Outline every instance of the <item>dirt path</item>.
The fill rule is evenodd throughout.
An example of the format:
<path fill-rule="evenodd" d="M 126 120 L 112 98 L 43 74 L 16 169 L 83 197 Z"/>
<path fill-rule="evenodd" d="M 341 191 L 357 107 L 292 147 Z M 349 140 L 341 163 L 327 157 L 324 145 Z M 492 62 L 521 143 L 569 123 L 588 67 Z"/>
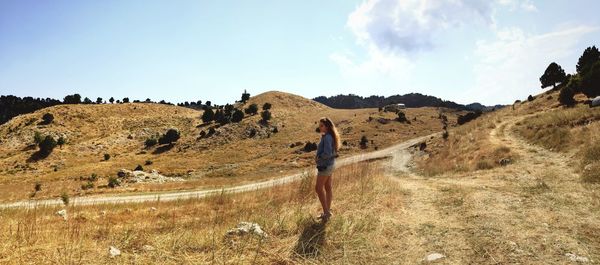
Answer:
<path fill-rule="evenodd" d="M 406 243 L 402 246 L 403 265 L 421 263 L 428 254 L 439 253 L 447 256 L 441 260 L 447 264 L 569 264 L 571 254 L 584 258 L 593 263 L 600 259 L 600 226 L 597 221 L 599 217 L 598 205 L 591 191 L 582 184 L 572 166 L 573 162 L 565 155 L 531 145 L 516 135 L 512 128 L 523 116 L 504 121 L 489 133 L 489 142 L 496 146 L 505 146 L 518 155 L 513 164 L 495 169 L 464 174 L 446 174 L 429 178 L 422 177 L 407 171 L 406 151 L 397 153 L 390 162 L 396 171 L 390 172 L 402 189 L 404 204 L 397 221 L 404 229 L 401 233 Z"/>
<path fill-rule="evenodd" d="M 169 201 L 190 199 L 203 198 L 216 195 L 223 193 L 235 193 L 248 192 L 287 184 L 299 180 L 304 176 L 312 172 L 308 169 L 302 172 L 273 179 L 254 183 L 217 189 L 203 190 L 179 191 L 167 191 L 148 194 L 128 194 L 104 196 L 74 197 L 70 199 L 70 205 L 76 206 L 83 205 L 107 204 L 126 203 L 138 203 L 156 201 Z M 435 134 L 409 140 L 399 144 L 380 150 L 364 154 L 356 155 L 340 159 L 336 163 L 337 167 L 374 159 L 393 156 L 396 153 L 409 154 L 404 158 L 407 162 L 410 158 L 409 152 L 403 152 L 413 145 Z M 48 199 L 46 200 L 31 200 L 0 204 L 0 209 L 5 208 L 27 208 L 62 205 L 64 203 L 59 199 Z"/>

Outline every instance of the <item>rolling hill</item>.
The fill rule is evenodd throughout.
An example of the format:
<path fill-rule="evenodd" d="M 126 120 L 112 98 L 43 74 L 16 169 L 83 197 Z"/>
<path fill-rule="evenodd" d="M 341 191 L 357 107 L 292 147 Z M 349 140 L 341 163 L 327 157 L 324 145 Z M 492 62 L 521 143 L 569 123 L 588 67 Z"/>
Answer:
<path fill-rule="evenodd" d="M 460 112 L 447 109 L 429 108 L 406 109 L 406 114 L 411 124 L 394 121 L 396 114 L 380 112 L 376 109 L 340 110 L 331 108 L 309 99 L 282 92 L 268 92 L 251 98 L 245 105 L 255 103 L 261 106 L 266 102 L 271 103 L 273 117 L 268 127 L 261 125 L 259 115 L 245 117 L 242 122 L 223 125 L 203 124 L 200 118 L 202 111 L 169 105 L 145 103 L 75 105 L 59 105 L 16 117 L 0 127 L 0 192 L 5 200 L 26 199 L 31 193 L 36 182 L 42 183 L 42 192 L 36 193 L 36 198 L 55 197 L 63 193 L 78 195 L 131 191 L 144 192 L 162 190 L 211 188 L 269 178 L 285 172 L 293 172 L 311 166 L 314 153 L 302 151 L 306 142 L 318 142 L 319 136 L 315 131 L 318 119 L 323 116 L 330 116 L 336 121 L 345 143 L 341 152 L 342 156 L 385 147 L 403 140 L 432 133 L 441 130 L 439 112 L 445 112 L 452 122 Z M 108 179 L 117 175 L 120 169 L 132 170 L 140 164 L 145 171 L 155 170 L 169 177 L 181 177 L 187 181 L 180 182 L 134 184 L 115 189 L 105 188 Z M 36 158 L 37 147 L 33 140 L 36 132 L 56 138 L 63 136 L 67 142 L 64 146 L 55 148 L 51 155 L 43 159 Z M 181 137 L 176 144 L 147 148 L 143 143 L 148 139 L 157 137 L 174 127 L 180 131 Z M 96 174 L 99 178 L 93 189 L 81 189 L 92 174 Z M 55 118 L 51 124 L 41 124 L 41 117 L 46 113 L 51 113 Z M 358 144 L 362 135 L 369 139 L 368 149 L 362 149 Z M 208 132 L 213 128 L 215 133 L 208 137 L 200 137 L 201 131 Z M 104 154 L 110 155 L 110 159 L 104 160 Z"/>

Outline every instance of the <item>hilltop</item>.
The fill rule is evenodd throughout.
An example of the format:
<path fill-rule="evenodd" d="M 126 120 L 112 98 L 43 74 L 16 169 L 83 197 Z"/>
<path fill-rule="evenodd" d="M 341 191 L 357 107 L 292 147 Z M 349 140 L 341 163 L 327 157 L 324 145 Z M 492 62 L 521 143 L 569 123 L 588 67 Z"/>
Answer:
<path fill-rule="evenodd" d="M 397 114 L 380 112 L 376 109 L 344 110 L 333 109 L 312 100 L 287 93 L 272 91 L 252 97 L 246 104 L 237 103 L 236 107 L 242 109 L 254 103 L 260 106 L 267 102 L 272 104 L 272 119 L 267 127 L 260 123 L 260 115 L 246 115 L 242 122 L 223 125 L 203 123 L 200 118 L 203 111 L 170 105 L 149 103 L 99 104 L 74 104 L 54 106 L 16 117 L 0 127 L 0 189 L 4 200 L 24 199 L 30 195 L 36 182 L 42 183 L 43 191 L 36 194 L 36 198 L 55 197 L 63 193 L 78 195 L 97 193 L 133 191 L 148 191 L 218 187 L 273 177 L 286 172 L 294 172 L 311 166 L 314 153 L 304 149 L 307 142 L 318 143 L 319 135 L 315 133 L 318 119 L 323 116 L 332 117 L 337 123 L 345 143 L 341 152 L 342 156 L 383 148 L 404 140 L 440 131 L 442 127 L 439 117 L 440 112 L 445 112 L 453 123 L 461 112 L 447 109 L 429 108 L 410 109 L 405 110 L 409 123 L 396 122 Z M 181 182 L 135 184 L 115 189 L 103 188 L 109 177 L 115 177 L 120 169 L 134 170 L 139 164 L 146 171 L 156 170 L 167 177 L 180 177 L 186 180 Z M 36 132 L 57 138 L 62 136 L 67 141 L 63 147 L 57 147 L 47 158 L 37 159 L 35 155 L 38 149 L 33 140 Z M 171 128 L 176 128 L 182 137 L 172 146 L 145 147 L 144 142 L 148 139 L 158 137 Z M 98 175 L 97 188 L 83 190 L 82 186 L 92 174 Z M 55 120 L 49 124 L 42 124 L 41 117 L 50 112 Z M 369 141 L 365 149 L 359 143 L 364 135 Z M 214 131 L 209 137 L 200 137 L 202 132 L 206 133 Z M 103 159 L 105 154 L 111 157 L 107 160 Z"/>

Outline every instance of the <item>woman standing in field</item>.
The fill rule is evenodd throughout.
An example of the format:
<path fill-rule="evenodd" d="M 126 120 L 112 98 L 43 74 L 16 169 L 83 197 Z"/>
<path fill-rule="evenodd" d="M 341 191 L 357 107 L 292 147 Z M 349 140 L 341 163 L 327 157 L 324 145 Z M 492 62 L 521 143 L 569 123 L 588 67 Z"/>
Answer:
<path fill-rule="evenodd" d="M 334 169 L 336 156 L 340 146 L 340 139 L 336 128 L 330 118 L 321 118 L 319 124 L 319 130 L 322 136 L 317 151 L 316 158 L 315 158 L 318 171 L 315 189 L 323 209 L 323 213 L 318 218 L 325 222 L 327 222 L 331 216 L 331 211 L 330 211 L 332 199 L 332 176 Z"/>

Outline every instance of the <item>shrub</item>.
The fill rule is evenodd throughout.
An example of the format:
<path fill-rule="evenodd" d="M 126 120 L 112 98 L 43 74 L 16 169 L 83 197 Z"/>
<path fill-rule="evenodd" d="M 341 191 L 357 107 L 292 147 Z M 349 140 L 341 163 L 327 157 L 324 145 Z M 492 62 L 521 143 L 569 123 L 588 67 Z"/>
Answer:
<path fill-rule="evenodd" d="M 116 177 L 112 176 L 108 178 L 108 187 L 113 188 L 120 186 L 120 182 Z"/>
<path fill-rule="evenodd" d="M 267 102 L 266 104 L 265 102 L 262 108 L 264 110 L 262 111 L 269 110 L 272 108 L 272 104 Z"/>
<path fill-rule="evenodd" d="M 130 101 L 131 100 L 127 97 L 123 98 L 122 102 L 125 103 L 129 103 Z"/>
<path fill-rule="evenodd" d="M 578 74 L 583 75 L 587 74 L 591 69 L 596 62 L 600 61 L 600 51 L 594 46 L 585 49 L 583 53 L 580 57 L 577 64 L 576 69 Z"/>
<path fill-rule="evenodd" d="M 62 148 L 63 145 L 67 143 L 66 142 L 65 138 L 61 136 L 62 137 L 59 137 L 57 141 L 57 145 L 58 145 Z"/>
<path fill-rule="evenodd" d="M 111 158 L 111 155 L 107 153 L 105 153 L 104 156 L 104 160 L 107 161 Z"/>
<path fill-rule="evenodd" d="M 109 100 L 109 101 L 111 104 L 114 103 L 115 100 L 112 96 Z"/>
<path fill-rule="evenodd" d="M 204 123 L 208 123 L 214 120 L 215 113 L 214 112 L 211 108 L 206 108 L 203 113 L 201 118 Z"/>
<path fill-rule="evenodd" d="M 442 138 L 446 140 L 447 138 L 448 140 L 449 134 L 447 130 L 444 130 L 443 135 L 442 133 Z"/>
<path fill-rule="evenodd" d="M 348 143 L 345 139 L 342 143 L 343 146 L 347 146 L 348 144 Z"/>
<path fill-rule="evenodd" d="M 154 162 L 150 160 L 146 160 L 145 163 L 145 165 L 152 165 L 153 163 Z"/>
<path fill-rule="evenodd" d="M 34 191 L 36 192 L 40 192 L 42 189 L 42 184 L 40 182 L 36 182 L 34 187 Z"/>
<path fill-rule="evenodd" d="M 51 135 L 50 137 L 49 135 L 45 137 L 43 141 L 38 144 L 40 153 L 45 156 L 49 155 L 57 145 L 57 143 Z"/>
<path fill-rule="evenodd" d="M 143 171 L 144 170 L 142 166 L 141 165 L 137 165 L 137 167 L 133 170 L 136 171 Z"/>
<path fill-rule="evenodd" d="M 53 122 L 54 118 L 53 114 L 49 113 L 47 113 L 42 116 L 43 124 L 49 124 Z"/>
<path fill-rule="evenodd" d="M 103 101 L 104 100 L 100 97 L 99 96 L 96 100 L 96 104 L 101 104 Z"/>
<path fill-rule="evenodd" d="M 527 100 L 530 102 L 534 100 L 534 97 L 531 95 L 529 95 Z"/>
<path fill-rule="evenodd" d="M 92 182 L 93 182 L 97 181 L 98 177 L 99 176 L 95 173 L 92 173 L 90 177 L 87 179 Z"/>
<path fill-rule="evenodd" d="M 154 138 L 150 138 L 146 140 L 144 144 L 145 146 L 145 147 L 149 148 L 158 144 L 158 141 Z"/>
<path fill-rule="evenodd" d="M 367 148 L 368 142 L 369 142 L 366 136 L 363 135 L 361 138 L 360 143 L 359 143 L 362 149 L 363 148 Z"/>
<path fill-rule="evenodd" d="M 257 104 L 251 104 L 249 107 L 244 110 L 245 113 L 249 115 L 256 115 L 258 112 L 258 108 Z"/>
<path fill-rule="evenodd" d="M 568 107 L 575 105 L 576 101 L 575 103 L 574 96 L 575 94 L 573 90 L 570 86 L 564 86 L 560 91 L 558 101 L 559 99 L 560 104 L 566 106 L 570 106 Z"/>
<path fill-rule="evenodd" d="M 37 145 L 39 145 L 44 139 L 43 135 L 38 131 L 35 131 L 34 136 L 34 143 Z"/>
<path fill-rule="evenodd" d="M 158 142 L 161 144 L 172 144 L 180 139 L 180 132 L 176 129 L 169 129 L 164 135 L 159 138 Z"/>
<path fill-rule="evenodd" d="M 314 151 L 318 149 L 318 145 L 316 143 L 312 142 L 306 142 L 306 143 L 303 149 L 306 152 L 310 152 Z"/>
<path fill-rule="evenodd" d="M 208 132 L 207 137 L 211 136 L 216 133 L 216 131 L 214 127 L 210 127 Z"/>
<path fill-rule="evenodd" d="M 69 195 L 65 192 L 64 191 L 61 195 L 61 199 L 64 205 L 67 206 L 68 206 L 69 202 Z"/>
<path fill-rule="evenodd" d="M 408 121 L 404 112 L 403 111 L 399 111 L 397 112 L 398 118 L 397 116 L 397 121 L 402 122 L 406 122 Z"/>
<path fill-rule="evenodd" d="M 475 119 L 479 117 L 482 113 L 480 112 L 468 112 L 467 114 L 458 116 L 457 121 L 458 125 L 462 125 Z"/>
<path fill-rule="evenodd" d="M 93 189 L 94 187 L 94 183 L 90 181 L 88 181 L 88 182 L 81 185 L 81 189 L 84 190 Z"/>
<path fill-rule="evenodd" d="M 261 116 L 262 120 L 260 120 L 264 123 L 268 123 L 269 120 L 271 120 L 271 112 L 269 110 L 265 110 L 261 112 Z"/>
<path fill-rule="evenodd" d="M 235 109 L 232 116 L 231 121 L 237 123 L 242 121 L 244 117 L 244 113 L 240 110 L 239 109 Z"/>

